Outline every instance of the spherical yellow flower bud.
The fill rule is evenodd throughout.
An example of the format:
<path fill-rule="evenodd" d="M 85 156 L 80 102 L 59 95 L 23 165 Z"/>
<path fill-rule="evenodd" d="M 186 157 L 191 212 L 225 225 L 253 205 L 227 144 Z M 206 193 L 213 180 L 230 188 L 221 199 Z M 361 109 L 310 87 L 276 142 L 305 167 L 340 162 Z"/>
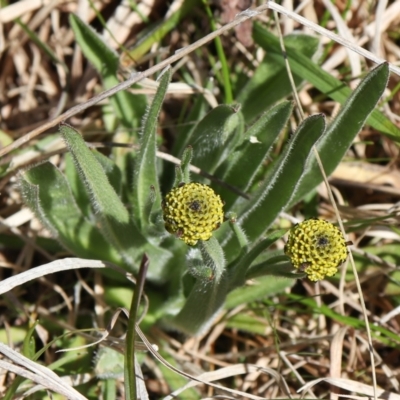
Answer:
<path fill-rule="evenodd" d="M 175 235 L 189 245 L 195 245 L 199 239 L 205 241 L 211 238 L 213 231 L 219 227 L 223 221 L 223 203 L 220 197 L 209 186 L 198 183 L 189 183 L 172 189 L 166 196 L 162 204 L 163 214 L 166 230 Z"/>
<path fill-rule="evenodd" d="M 346 260 L 348 252 L 346 243 L 342 233 L 338 228 L 328 221 L 312 218 L 295 225 L 290 231 L 288 241 L 284 250 L 285 254 L 289 256 L 294 267 L 306 273 L 308 278 L 312 281 L 322 280 L 327 276 L 332 276 L 337 272 L 337 268 Z"/>

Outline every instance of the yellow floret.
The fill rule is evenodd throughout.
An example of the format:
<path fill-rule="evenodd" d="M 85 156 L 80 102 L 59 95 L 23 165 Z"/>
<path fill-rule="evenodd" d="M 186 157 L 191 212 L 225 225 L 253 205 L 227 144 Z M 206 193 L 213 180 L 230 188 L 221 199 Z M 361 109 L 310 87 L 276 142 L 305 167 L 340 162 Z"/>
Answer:
<path fill-rule="evenodd" d="M 341 231 L 331 223 L 327 221 L 314 218 L 307 220 L 295 225 L 290 231 L 288 241 L 284 249 L 285 254 L 289 256 L 294 267 L 306 273 L 308 278 L 312 281 L 322 280 L 327 276 L 333 276 L 337 272 L 337 268 L 346 260 L 348 253 L 346 242 Z"/>
<path fill-rule="evenodd" d="M 175 235 L 189 245 L 195 245 L 199 239 L 205 241 L 211 238 L 213 231 L 219 227 L 223 221 L 223 203 L 220 197 L 209 186 L 198 183 L 189 183 L 172 189 L 166 196 L 162 204 L 163 214 L 166 230 Z"/>

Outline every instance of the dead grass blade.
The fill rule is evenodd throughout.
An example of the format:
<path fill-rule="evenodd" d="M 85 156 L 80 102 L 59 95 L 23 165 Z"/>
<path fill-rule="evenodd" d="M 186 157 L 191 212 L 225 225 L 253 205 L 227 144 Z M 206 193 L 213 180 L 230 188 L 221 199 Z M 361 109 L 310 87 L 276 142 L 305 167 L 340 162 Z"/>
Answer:
<path fill-rule="evenodd" d="M 65 258 L 67 259 L 57 260 L 41 266 L 34 268 L 28 270 L 19 274 L 3 280 L 0 283 L 0 295 L 5 293 L 20 285 L 43 276 L 54 273 L 64 271 L 85 268 L 111 268 L 119 272 L 124 275 L 128 274 L 121 268 L 110 263 L 97 260 L 89 260 L 77 258 Z"/>
<path fill-rule="evenodd" d="M 266 373 L 272 376 L 278 383 L 282 383 L 281 387 L 288 398 L 292 398 L 288 388 L 287 387 L 279 374 L 274 370 L 270 368 L 262 367 L 256 365 L 246 364 L 237 364 L 230 366 L 221 368 L 215 371 L 204 373 L 198 376 L 197 375 L 197 379 L 204 381 L 202 382 L 194 381 L 190 382 L 186 385 L 176 390 L 172 393 L 164 398 L 163 400 L 172 400 L 186 389 L 197 386 L 201 383 L 204 383 L 209 385 L 211 381 L 219 380 L 222 379 L 243 374 L 247 374 L 255 372 L 260 373 L 258 372 Z M 249 394 L 246 394 L 239 391 L 232 391 L 235 393 L 241 395 L 246 395 L 246 397 L 251 398 Z"/>
<path fill-rule="evenodd" d="M 375 389 L 373 386 L 367 385 L 363 383 L 354 381 L 349 379 L 339 378 L 321 378 L 312 381 L 308 383 L 298 390 L 298 392 L 302 392 L 312 387 L 321 382 L 326 382 L 339 388 L 353 392 L 361 394 L 368 397 L 362 398 L 365 399 L 375 396 Z M 380 389 L 376 389 L 376 395 L 378 400 L 400 400 L 400 395 L 395 393 L 390 392 Z M 351 397 L 347 395 L 344 397 L 348 398 Z"/>
<path fill-rule="evenodd" d="M 151 354 L 166 367 L 172 371 L 184 377 L 193 381 L 189 383 L 179 390 L 182 391 L 187 388 L 201 384 L 205 384 L 219 390 L 237 395 L 243 396 L 246 398 L 254 400 L 261 400 L 263 398 L 226 387 L 211 383 L 212 380 L 221 379 L 234 375 L 241 373 L 246 373 L 254 371 L 262 371 L 271 375 L 277 380 L 277 382 L 286 395 L 290 398 L 290 393 L 287 385 L 283 377 L 274 370 L 269 368 L 264 368 L 250 364 L 239 364 L 214 371 L 202 374 L 196 377 L 182 371 L 176 368 L 163 358 L 154 348 L 143 333 L 138 325 L 136 325 L 136 331 Z M 175 391 L 174 393 L 164 398 L 164 400 L 172 400 L 175 396 Z M 227 374 L 225 371 L 231 371 Z M 231 372 L 233 368 L 234 373 Z"/>
<path fill-rule="evenodd" d="M 125 90 L 134 84 L 152 75 L 184 57 L 195 50 L 201 47 L 223 33 L 233 28 L 243 22 L 260 14 L 269 8 L 268 3 L 251 10 L 247 10 L 237 15 L 235 19 L 231 22 L 205 36 L 201 39 L 177 52 L 173 55 L 145 71 L 133 73 L 129 78 L 112 88 L 103 92 L 83 103 L 71 108 L 61 115 L 53 119 L 30 132 L 15 141 L 9 145 L 0 150 L 0 158 L 12 151 L 23 145 L 39 135 L 48 129 L 73 116 L 122 90 Z"/>
<path fill-rule="evenodd" d="M 9 363 L 3 360 L 0 360 L 0 368 L 7 370 L 31 380 L 57 393 L 60 393 L 68 399 L 75 400 L 85 400 L 87 399 L 72 387 L 67 384 L 57 375 L 51 370 L 36 363 L 19 353 L 2 343 L 0 343 L 0 353 L 14 362 L 16 364 Z"/>

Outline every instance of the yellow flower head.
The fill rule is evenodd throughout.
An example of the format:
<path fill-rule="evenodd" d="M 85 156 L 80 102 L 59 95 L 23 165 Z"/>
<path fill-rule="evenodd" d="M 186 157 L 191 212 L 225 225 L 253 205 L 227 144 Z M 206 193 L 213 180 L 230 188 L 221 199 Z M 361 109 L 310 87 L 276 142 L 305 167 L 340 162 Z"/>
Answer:
<path fill-rule="evenodd" d="M 346 260 L 348 252 L 345 240 L 340 230 L 330 222 L 321 219 L 313 218 L 304 221 L 294 226 L 290 231 L 288 241 L 284 250 L 285 254 L 289 256 L 294 267 L 306 273 L 308 278 L 312 281 L 322 280 L 327 276 L 332 276 L 337 272 L 337 268 Z"/>
<path fill-rule="evenodd" d="M 198 183 L 189 183 L 172 189 L 166 196 L 162 204 L 163 214 L 166 230 L 175 235 L 189 245 L 195 245 L 199 239 L 205 241 L 211 238 L 213 231 L 217 229 L 223 221 L 223 203 L 220 197 L 209 186 Z"/>

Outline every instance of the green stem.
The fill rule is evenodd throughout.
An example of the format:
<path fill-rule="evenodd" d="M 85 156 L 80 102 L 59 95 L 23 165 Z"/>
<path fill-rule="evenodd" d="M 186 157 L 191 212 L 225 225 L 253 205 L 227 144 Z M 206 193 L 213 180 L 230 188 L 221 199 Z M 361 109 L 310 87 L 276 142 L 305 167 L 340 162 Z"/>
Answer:
<path fill-rule="evenodd" d="M 222 307 L 226 297 L 228 285 L 226 273 L 224 275 L 225 267 L 225 260 L 223 251 L 218 241 L 213 236 L 207 241 L 199 241 L 199 247 L 202 257 L 203 265 L 198 268 L 211 269 L 213 274 L 210 279 L 199 278 L 194 285 L 182 309 L 171 322 L 178 329 L 188 334 L 198 334 L 205 330 L 212 322 L 215 315 Z"/>
<path fill-rule="evenodd" d="M 135 358 L 135 340 L 136 332 L 135 327 L 142 293 L 149 262 L 147 256 L 144 254 L 141 264 L 136 282 L 136 286 L 129 313 L 128 328 L 126 340 L 126 349 L 124 370 L 125 382 L 125 391 L 127 400 L 136 400 L 137 396 Z"/>
<path fill-rule="evenodd" d="M 225 94 L 225 104 L 229 104 L 233 103 L 233 99 L 232 88 L 230 80 L 230 74 L 227 62 L 223 48 L 221 40 L 218 35 L 215 39 L 215 44 L 218 56 L 221 63 L 221 69 L 222 73 L 223 83 Z M 203 0 L 203 3 L 210 21 L 210 24 L 213 31 L 216 31 L 217 29 L 212 13 L 207 0 Z"/>

